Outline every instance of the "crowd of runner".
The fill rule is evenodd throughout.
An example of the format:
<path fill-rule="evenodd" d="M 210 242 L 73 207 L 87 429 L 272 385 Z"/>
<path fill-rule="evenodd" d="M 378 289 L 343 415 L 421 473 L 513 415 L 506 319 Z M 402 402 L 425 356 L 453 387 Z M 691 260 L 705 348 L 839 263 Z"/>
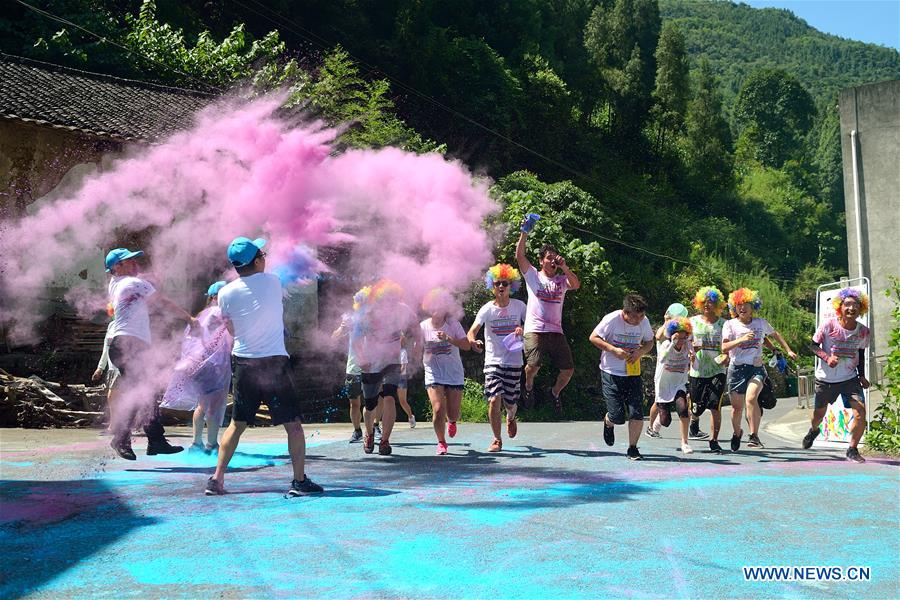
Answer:
<path fill-rule="evenodd" d="M 358 291 L 332 337 L 347 339 L 346 387 L 353 430 L 350 443 L 360 443 L 365 454 L 391 455 L 398 399 L 412 428 L 417 424 L 405 394 L 411 365 L 422 364 L 439 456 L 448 453 L 447 437 L 456 437 L 465 380 L 461 350 L 484 354 L 484 392 L 493 438 L 487 452 L 502 451 L 504 411 L 507 438 L 518 436 L 518 406 L 533 407 L 535 375 L 549 361 L 559 371 L 548 393 L 558 414 L 562 411 L 562 393 L 574 374 L 573 356 L 561 324 L 565 294 L 580 288 L 580 281 L 557 250 L 548 244 L 540 248 L 536 267 L 526 257 L 526 242 L 537 216 L 524 220 L 516 249 L 517 267 L 500 263 L 486 270 L 484 284 L 494 297 L 478 310 L 468 331 L 461 326 L 462 309 L 449 291 L 440 288 L 429 291 L 421 302 L 421 322 L 398 284 L 384 278 Z M 293 471 L 289 495 L 305 495 L 324 491 L 305 474 L 305 444 L 300 399 L 292 377 L 285 343 L 281 280 L 266 270 L 265 240 L 238 237 L 227 248 L 227 258 L 238 275 L 232 282 L 217 281 L 207 289 L 207 307 L 194 318 L 139 276 L 136 260 L 143 252 L 117 248 L 106 256 L 111 321 L 95 381 L 107 370 L 112 447 L 121 458 L 135 460 L 130 437 L 133 427 L 142 425 L 148 438 L 147 455 L 182 452 L 167 441 L 153 394 L 140 388 L 148 378 L 151 341 L 149 304 L 154 303 L 187 322 L 181 356 L 161 406 L 194 411 L 194 440 L 189 451 L 217 454 L 217 468 L 204 487 L 206 495 L 223 495 L 225 474 L 243 432 L 253 423 L 261 403 L 268 406 L 272 424 L 285 426 Z M 689 441 L 708 439 L 709 450 L 720 455 L 721 407 L 727 393 L 732 407 L 731 452 L 739 451 L 747 421 L 747 447 L 760 448 L 761 394 L 772 393 L 761 353 L 775 341 L 792 360 L 798 358 L 780 333 L 758 315 L 762 302 L 757 292 L 743 287 L 726 296 L 714 287 L 702 287 L 693 298 L 694 317 L 683 304 L 672 304 L 664 314 L 664 324 L 654 332 L 647 316 L 647 302 L 637 293 L 626 294 L 621 308 L 604 316 L 588 338 L 600 351 L 599 370 L 604 403 L 603 440 L 613 447 L 616 425 L 627 425 L 627 458 L 641 461 L 638 443 L 642 433 L 654 438 L 678 416 L 682 453 L 694 453 Z M 863 463 L 857 447 L 865 429 L 865 351 L 870 330 L 856 319 L 868 311 L 868 297 L 854 289 L 842 289 L 833 300 L 836 316 L 819 326 L 809 346 L 816 355 L 815 408 L 802 448 L 811 448 L 828 405 L 840 398 L 855 417 L 847 459 Z M 655 395 L 645 433 L 641 358 L 656 348 Z M 232 418 L 219 443 L 217 437 L 230 388 L 234 399 Z M 710 434 L 700 431 L 699 416 L 710 411 Z M 528 303 L 512 298 L 525 280 Z M 207 443 L 203 443 L 204 421 L 207 425 Z"/>

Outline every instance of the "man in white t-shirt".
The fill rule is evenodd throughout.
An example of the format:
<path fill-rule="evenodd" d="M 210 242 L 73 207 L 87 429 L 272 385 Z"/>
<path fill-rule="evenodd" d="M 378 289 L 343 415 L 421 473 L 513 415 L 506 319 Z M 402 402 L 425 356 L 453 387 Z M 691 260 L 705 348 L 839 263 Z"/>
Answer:
<path fill-rule="evenodd" d="M 868 308 L 868 297 L 863 293 L 848 287 L 838 293 L 833 302 L 837 316 L 824 322 L 815 332 L 810 347 L 817 357 L 815 375 L 815 405 L 810 428 L 802 443 L 803 449 L 809 449 L 818 435 L 820 426 L 829 405 L 841 397 L 845 408 L 852 408 L 854 415 L 850 444 L 847 452 L 847 460 L 860 463 L 865 462 L 858 452 L 858 444 L 865 430 L 866 420 L 864 389 L 868 389 L 869 383 L 865 376 L 865 348 L 869 346 L 870 332 L 868 328 L 857 321 L 858 317 L 865 314 Z"/>
<path fill-rule="evenodd" d="M 562 313 L 564 298 L 567 291 L 580 289 L 580 280 L 568 267 L 565 260 L 552 245 L 544 244 L 539 253 L 540 270 L 536 269 L 526 257 L 526 241 L 528 234 L 523 225 L 516 249 L 516 259 L 526 283 L 528 294 L 527 312 L 524 330 L 525 372 L 525 406 L 530 409 L 534 401 L 534 380 L 545 357 L 549 358 L 560 371 L 550 391 L 558 416 L 562 413 L 560 394 L 574 374 L 574 363 L 570 347 L 562 329 Z"/>
<path fill-rule="evenodd" d="M 523 354 L 520 345 L 527 308 L 524 302 L 509 297 L 520 287 L 520 276 L 517 270 L 506 264 L 499 264 L 489 269 L 485 277 L 486 286 L 492 291 L 495 299 L 480 308 L 468 333 L 468 338 L 475 352 L 485 351 L 484 376 L 484 395 L 489 403 L 489 418 L 495 438 L 489 448 L 490 453 L 502 451 L 501 424 L 501 406 L 505 405 L 507 416 L 507 434 L 511 439 L 517 435 L 517 411 L 523 361 Z M 475 339 L 483 326 L 485 327 L 485 342 Z M 511 336 L 512 342 L 503 342 Z M 510 350 L 507 343 L 515 349 Z"/>
<path fill-rule="evenodd" d="M 305 436 L 301 421 L 300 401 L 290 371 L 289 357 L 284 342 L 283 297 L 281 282 L 276 275 L 265 272 L 265 254 L 262 250 L 267 240 L 238 237 L 231 242 L 226 252 L 239 277 L 218 291 L 218 304 L 230 332 L 235 336 L 232 354 L 234 371 L 232 420 L 221 441 L 215 474 L 207 480 L 206 495 L 224 495 L 224 476 L 228 465 L 247 426 L 254 423 L 260 404 L 265 403 L 269 409 L 273 425 L 284 425 L 288 438 L 288 447 L 293 469 L 293 480 L 287 494 L 297 496 L 323 492 L 323 488 L 305 475 Z"/>
<path fill-rule="evenodd" d="M 143 252 L 117 248 L 108 253 L 105 260 L 106 271 L 112 274 L 108 287 L 108 300 L 113 313 L 113 320 L 107 331 L 109 341 L 108 358 L 120 370 L 117 385 L 117 407 L 111 414 L 110 430 L 113 434 L 111 446 L 120 457 L 129 460 L 137 459 L 131 444 L 131 430 L 140 423 L 147 437 L 147 455 L 170 454 L 182 451 L 182 447 L 169 444 L 159 417 L 159 411 L 152 390 L 147 389 L 149 364 L 148 357 L 151 341 L 149 304 L 158 305 L 192 325 L 195 321 L 190 314 L 156 290 L 152 284 L 139 276 L 136 258 L 143 256 Z"/>
<path fill-rule="evenodd" d="M 640 374 L 640 359 L 652 349 L 654 344 L 654 333 L 646 316 L 647 303 L 639 294 L 629 293 L 623 299 L 623 309 L 606 314 L 588 339 L 602 351 L 600 364 L 602 391 L 607 410 L 604 420 L 604 441 L 609 447 L 614 445 L 614 426 L 628 423 L 629 443 L 626 456 L 631 460 L 639 460 L 643 458 L 637 447 L 643 425 L 643 409 L 644 399 L 642 381 Z"/>

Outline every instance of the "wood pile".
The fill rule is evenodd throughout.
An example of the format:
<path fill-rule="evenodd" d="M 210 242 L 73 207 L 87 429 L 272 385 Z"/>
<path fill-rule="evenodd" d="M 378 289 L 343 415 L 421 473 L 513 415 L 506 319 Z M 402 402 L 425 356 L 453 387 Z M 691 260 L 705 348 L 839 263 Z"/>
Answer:
<path fill-rule="evenodd" d="M 81 427 L 101 424 L 104 417 L 103 407 L 107 391 L 103 386 L 71 385 L 46 381 L 36 376 L 25 378 L 14 376 L 0 368 L 0 427 L 46 428 Z"/>

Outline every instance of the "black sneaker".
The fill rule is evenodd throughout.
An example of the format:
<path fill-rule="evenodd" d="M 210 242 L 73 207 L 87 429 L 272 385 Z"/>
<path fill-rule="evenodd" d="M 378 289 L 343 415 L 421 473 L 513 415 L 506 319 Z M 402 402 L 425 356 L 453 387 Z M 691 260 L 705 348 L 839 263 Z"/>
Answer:
<path fill-rule="evenodd" d="M 802 449 L 810 449 L 818 436 L 820 432 L 819 428 L 810 428 L 806 435 L 804 437 L 802 441 Z"/>
<path fill-rule="evenodd" d="M 392 448 L 390 444 L 387 440 L 382 440 L 378 446 L 378 454 L 386 456 L 392 454 Z"/>
<path fill-rule="evenodd" d="M 700 430 L 698 425 L 691 423 L 689 434 L 689 439 L 694 440 L 701 440 L 709 438 L 709 434 Z"/>
<path fill-rule="evenodd" d="M 560 396 L 554 394 L 551 387 L 549 393 L 554 403 L 554 410 L 557 417 L 561 417 L 563 413 L 563 410 L 561 402 Z"/>
<path fill-rule="evenodd" d="M 524 388 L 523 391 L 523 397 L 524 405 L 526 409 L 531 409 L 534 407 L 535 399 L 534 388 L 530 389 Z"/>
<path fill-rule="evenodd" d="M 207 481 L 204 493 L 208 496 L 218 495 L 222 495 L 226 494 L 226 492 L 223 485 L 219 484 L 212 476 Z"/>
<path fill-rule="evenodd" d="M 643 458 L 636 446 L 630 446 L 627 450 L 627 459 L 635 461 L 642 460 Z"/>
<path fill-rule="evenodd" d="M 723 451 L 717 440 L 710 440 L 709 443 L 710 452 L 717 454 L 722 454 Z"/>
<path fill-rule="evenodd" d="M 615 441 L 614 427 L 609 425 L 604 418 L 604 424 L 603 439 L 607 446 L 613 446 Z"/>
<path fill-rule="evenodd" d="M 158 454 L 174 454 L 183 451 L 183 447 L 171 445 L 166 439 L 155 441 L 148 441 L 146 454 L 150 456 Z"/>
<path fill-rule="evenodd" d="M 131 446 L 130 440 L 118 440 L 114 438 L 109 445 L 117 454 L 120 457 L 127 460 L 136 460 L 136 456 Z"/>
<path fill-rule="evenodd" d="M 741 443 L 742 433 L 741 434 L 735 435 L 731 438 L 730 447 L 733 452 L 737 452 L 740 448 Z"/>
<path fill-rule="evenodd" d="M 357 429 L 353 431 L 349 443 L 357 443 L 363 441 L 363 434 L 361 429 Z"/>
<path fill-rule="evenodd" d="M 860 455 L 858 449 L 854 447 L 849 447 L 846 453 L 846 459 L 853 462 L 860 463 L 864 463 L 865 459 Z"/>
<path fill-rule="evenodd" d="M 757 448 L 764 448 L 764 446 L 760 440 L 757 434 L 751 434 L 748 439 L 748 447 Z"/>
<path fill-rule="evenodd" d="M 288 495 L 293 497 L 302 496 L 318 493 L 322 493 L 324 491 L 323 487 L 311 481 L 311 480 L 307 475 L 302 481 L 294 480 L 292 481 L 290 489 L 288 491 Z"/>

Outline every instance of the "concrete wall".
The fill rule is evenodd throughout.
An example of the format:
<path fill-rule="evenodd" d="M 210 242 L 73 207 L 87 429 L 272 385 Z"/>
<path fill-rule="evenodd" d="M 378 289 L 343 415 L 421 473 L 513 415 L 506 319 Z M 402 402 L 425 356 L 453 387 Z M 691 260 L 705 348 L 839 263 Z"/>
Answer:
<path fill-rule="evenodd" d="M 875 363 L 880 363 L 887 352 L 893 302 L 884 295 L 891 276 L 900 276 L 900 79 L 845 89 L 840 93 L 840 112 L 843 168 L 850 277 L 866 276 L 870 278 L 872 286 L 871 325 L 873 329 Z M 851 131 L 856 131 L 858 190 L 854 190 L 854 175 L 851 136 Z M 858 239 L 862 239 L 862 257 L 861 274 L 857 250 Z M 854 194 L 859 195 L 859 212 L 855 205 Z M 857 235 L 857 222 L 861 223 L 861 237 Z"/>

